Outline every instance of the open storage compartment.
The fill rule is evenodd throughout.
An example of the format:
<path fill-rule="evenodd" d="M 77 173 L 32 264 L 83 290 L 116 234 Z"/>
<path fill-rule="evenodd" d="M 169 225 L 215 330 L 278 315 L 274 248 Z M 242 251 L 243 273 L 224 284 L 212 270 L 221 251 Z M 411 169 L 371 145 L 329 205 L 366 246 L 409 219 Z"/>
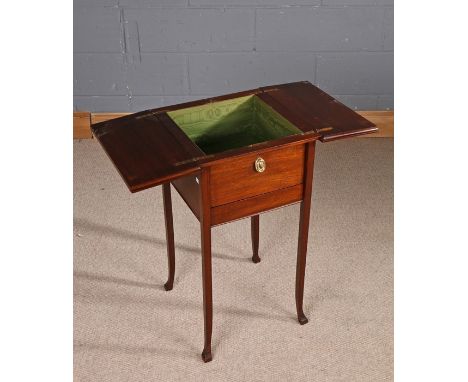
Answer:
<path fill-rule="evenodd" d="M 213 154 L 229 150 L 252 145 L 258 143 L 273 140 L 287 136 L 302 133 L 299 129 L 260 99 L 254 95 L 240 97 L 167 112 L 167 114 L 200 149 L 207 154 Z"/>

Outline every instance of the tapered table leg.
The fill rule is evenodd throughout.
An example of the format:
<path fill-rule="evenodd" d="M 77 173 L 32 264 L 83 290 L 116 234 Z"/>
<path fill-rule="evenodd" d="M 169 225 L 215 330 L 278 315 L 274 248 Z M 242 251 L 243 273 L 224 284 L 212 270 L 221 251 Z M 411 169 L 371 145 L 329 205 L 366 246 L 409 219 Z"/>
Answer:
<path fill-rule="evenodd" d="M 309 225 L 311 202 L 312 183 L 314 162 L 315 146 L 315 142 L 306 144 L 306 155 L 304 183 L 304 190 L 303 199 L 301 203 L 299 229 L 296 274 L 296 283 L 295 294 L 297 314 L 299 323 L 302 325 L 306 324 L 308 320 L 303 311 L 304 280 L 305 276 L 306 261 Z"/>
<path fill-rule="evenodd" d="M 201 236 L 202 267 L 203 289 L 204 328 L 204 348 L 202 354 L 202 358 L 204 362 L 208 362 L 212 360 L 211 345 L 213 316 L 212 293 L 212 267 L 211 244 L 211 222 L 210 189 L 210 170 L 205 168 L 201 170 L 200 190 L 201 198 L 201 214 L 200 218 Z"/>
<path fill-rule="evenodd" d="M 174 239 L 173 220 L 172 209 L 171 192 L 170 183 L 166 183 L 162 185 L 163 195 L 164 212 L 166 231 L 167 252 L 168 262 L 168 279 L 164 286 L 166 291 L 172 290 L 173 286 L 175 270 L 175 256 Z"/>
<path fill-rule="evenodd" d="M 259 244 L 259 215 L 256 215 L 251 217 L 251 231 L 252 249 L 253 253 L 252 260 L 255 264 L 261 261 L 258 254 Z"/>

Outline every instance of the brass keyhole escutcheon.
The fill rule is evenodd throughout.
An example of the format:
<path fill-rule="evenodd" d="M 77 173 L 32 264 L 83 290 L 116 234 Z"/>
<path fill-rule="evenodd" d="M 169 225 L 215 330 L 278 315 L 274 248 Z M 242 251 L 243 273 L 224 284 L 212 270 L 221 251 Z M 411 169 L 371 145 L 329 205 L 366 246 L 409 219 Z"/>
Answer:
<path fill-rule="evenodd" d="M 255 170 L 260 173 L 264 172 L 266 168 L 266 163 L 264 159 L 260 157 L 256 159 L 255 164 Z"/>

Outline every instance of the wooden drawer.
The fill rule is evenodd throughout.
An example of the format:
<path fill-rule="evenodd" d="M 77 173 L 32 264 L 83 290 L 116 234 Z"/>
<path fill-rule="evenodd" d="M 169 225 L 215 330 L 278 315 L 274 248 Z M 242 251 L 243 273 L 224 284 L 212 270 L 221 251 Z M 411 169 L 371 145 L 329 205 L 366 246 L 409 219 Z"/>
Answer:
<path fill-rule="evenodd" d="M 301 201 L 303 196 L 303 184 L 299 184 L 294 186 L 260 195 L 254 197 L 215 207 L 211 209 L 211 213 L 212 225 L 217 225 L 251 216 L 273 209 L 281 207 Z"/>
<path fill-rule="evenodd" d="M 303 183 L 304 162 L 305 152 L 304 144 L 301 144 L 272 150 L 259 151 L 255 153 L 228 159 L 215 164 L 211 168 L 211 203 L 212 207 L 221 205 L 244 199 Z M 258 158 L 263 158 L 266 165 L 264 172 L 258 172 L 255 167 L 255 163 Z"/>

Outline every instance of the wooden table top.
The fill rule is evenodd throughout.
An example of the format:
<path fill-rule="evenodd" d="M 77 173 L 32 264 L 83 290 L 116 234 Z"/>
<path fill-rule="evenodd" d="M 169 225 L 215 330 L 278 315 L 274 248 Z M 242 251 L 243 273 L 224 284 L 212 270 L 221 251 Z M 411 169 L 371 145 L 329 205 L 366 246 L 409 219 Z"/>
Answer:
<path fill-rule="evenodd" d="M 276 85 L 160 108 L 144 111 L 92 125 L 92 131 L 121 175 L 131 192 L 137 192 L 178 178 L 199 171 L 201 167 L 216 161 L 251 152 L 290 144 L 299 141 L 320 140 L 324 142 L 376 132 L 375 125 L 315 86 L 308 82 L 297 82 L 285 84 Z M 239 97 L 254 94 L 299 129 L 302 133 L 209 155 L 205 154 L 182 130 L 168 115 L 167 112 Z"/>

